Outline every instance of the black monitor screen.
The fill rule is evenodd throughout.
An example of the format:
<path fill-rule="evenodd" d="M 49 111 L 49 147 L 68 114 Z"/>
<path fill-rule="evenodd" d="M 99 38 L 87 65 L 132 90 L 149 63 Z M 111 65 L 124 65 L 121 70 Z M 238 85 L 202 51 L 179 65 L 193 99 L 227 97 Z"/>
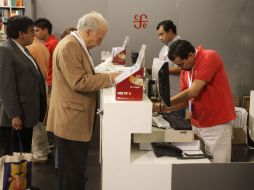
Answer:
<path fill-rule="evenodd" d="M 165 106 L 169 107 L 171 105 L 170 102 L 170 91 L 169 74 L 169 69 L 168 62 L 164 62 L 160 69 L 159 68 L 157 81 L 158 89 L 158 93 L 161 100 L 161 101 L 164 105 Z"/>

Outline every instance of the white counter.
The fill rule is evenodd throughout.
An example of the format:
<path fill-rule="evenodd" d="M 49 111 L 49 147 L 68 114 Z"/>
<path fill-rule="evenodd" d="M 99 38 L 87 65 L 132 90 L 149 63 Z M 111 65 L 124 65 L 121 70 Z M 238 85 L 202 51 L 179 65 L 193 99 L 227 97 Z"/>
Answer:
<path fill-rule="evenodd" d="M 136 133 L 151 133 L 152 125 L 152 104 L 145 94 L 143 100 L 144 101 L 116 101 L 115 98 L 114 88 L 109 88 L 101 91 L 101 107 L 103 111 L 103 115 L 101 117 L 101 143 L 102 165 L 102 190 L 169 190 L 171 189 L 171 178 L 172 164 L 208 163 L 209 163 L 209 159 L 189 160 L 178 160 L 177 158 L 169 157 L 165 157 L 157 158 L 152 151 L 138 151 L 135 147 L 131 147 L 131 134 Z"/>

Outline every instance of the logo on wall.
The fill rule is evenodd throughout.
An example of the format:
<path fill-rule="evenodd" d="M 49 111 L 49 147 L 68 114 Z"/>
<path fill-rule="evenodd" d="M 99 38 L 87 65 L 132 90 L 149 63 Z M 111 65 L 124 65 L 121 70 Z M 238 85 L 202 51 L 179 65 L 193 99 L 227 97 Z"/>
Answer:
<path fill-rule="evenodd" d="M 142 14 L 140 15 L 136 14 L 135 16 L 134 14 L 134 22 L 133 20 L 134 26 L 136 29 L 147 28 L 148 24 L 148 16 L 146 14 Z"/>

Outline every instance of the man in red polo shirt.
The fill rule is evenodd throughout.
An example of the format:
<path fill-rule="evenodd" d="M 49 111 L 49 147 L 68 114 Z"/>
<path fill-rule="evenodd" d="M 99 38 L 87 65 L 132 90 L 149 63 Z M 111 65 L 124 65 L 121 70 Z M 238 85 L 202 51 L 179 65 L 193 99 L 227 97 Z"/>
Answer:
<path fill-rule="evenodd" d="M 50 21 L 48 19 L 44 18 L 38 18 L 34 23 L 35 34 L 37 37 L 39 39 L 43 41 L 45 46 L 46 46 L 50 53 L 50 57 L 48 71 L 47 83 L 48 85 L 48 92 L 50 95 L 52 84 L 52 56 L 55 48 L 58 42 L 54 35 L 50 34 L 52 33 L 52 25 Z"/>
<path fill-rule="evenodd" d="M 224 67 L 223 62 L 218 54 L 213 50 L 206 50 L 200 46 L 195 49 L 191 43 L 185 40 L 176 40 L 170 47 L 168 58 L 177 65 L 182 68 L 180 79 L 181 79 L 181 92 L 170 99 L 173 106 L 169 108 L 165 108 L 165 110 L 170 110 L 182 107 L 187 107 L 189 104 L 189 109 L 191 113 L 191 120 L 195 134 L 204 140 L 206 152 L 213 156 L 213 162 L 231 162 L 231 140 L 232 128 L 230 121 L 235 119 L 236 117 L 234 106 L 229 83 Z"/>

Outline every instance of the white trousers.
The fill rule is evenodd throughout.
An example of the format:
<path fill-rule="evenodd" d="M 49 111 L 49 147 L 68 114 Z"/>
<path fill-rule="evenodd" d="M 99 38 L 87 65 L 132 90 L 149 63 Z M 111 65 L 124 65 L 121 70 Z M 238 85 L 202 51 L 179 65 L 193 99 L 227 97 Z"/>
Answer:
<path fill-rule="evenodd" d="M 212 162 L 215 163 L 224 163 L 231 162 L 231 145 L 232 131 L 232 127 L 230 123 L 224 123 L 226 124 L 216 125 L 211 127 L 205 128 L 200 128 L 193 126 L 194 133 L 200 138 L 204 141 L 205 147 L 205 152 L 208 154 L 213 156 Z"/>
<path fill-rule="evenodd" d="M 46 160 L 48 159 L 48 155 L 50 152 L 51 151 L 49 147 L 48 139 L 46 129 L 46 127 L 41 125 L 43 124 L 40 122 L 33 128 L 32 145 L 32 149 L 33 157 L 38 160 Z"/>

